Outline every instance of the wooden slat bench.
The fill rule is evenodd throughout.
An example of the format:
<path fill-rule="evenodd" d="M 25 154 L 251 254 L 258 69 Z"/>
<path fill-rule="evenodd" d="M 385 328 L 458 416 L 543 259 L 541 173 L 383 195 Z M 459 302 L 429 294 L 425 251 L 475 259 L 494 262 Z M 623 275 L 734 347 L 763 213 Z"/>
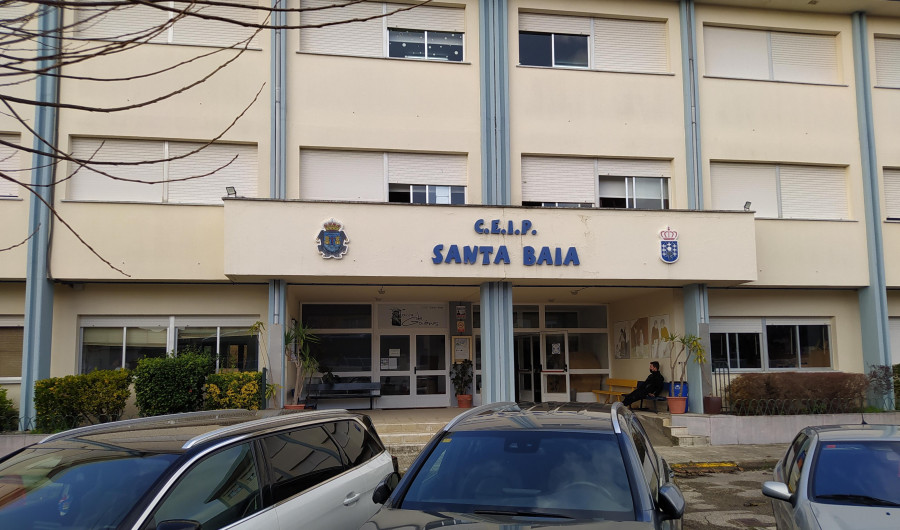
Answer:
<path fill-rule="evenodd" d="M 637 380 L 610 378 L 607 381 L 608 390 L 592 390 L 598 402 L 600 402 L 600 396 L 604 394 L 605 398 L 604 403 L 610 403 L 621 400 L 623 395 L 627 394 L 633 391 L 637 388 L 638 382 Z"/>
<path fill-rule="evenodd" d="M 374 399 L 380 396 L 381 388 L 381 382 L 349 382 L 343 383 L 339 382 L 330 384 L 322 383 L 312 383 L 307 385 L 308 393 L 308 399 L 315 404 L 321 399 L 341 399 L 368 398 L 370 402 L 369 410 L 373 409 Z"/>

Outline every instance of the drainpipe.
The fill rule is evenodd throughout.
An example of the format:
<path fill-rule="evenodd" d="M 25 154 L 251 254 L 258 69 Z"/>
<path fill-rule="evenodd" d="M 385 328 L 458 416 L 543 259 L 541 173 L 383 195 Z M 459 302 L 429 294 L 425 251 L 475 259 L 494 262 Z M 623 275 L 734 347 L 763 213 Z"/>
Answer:
<path fill-rule="evenodd" d="M 852 14 L 854 69 L 863 189 L 869 272 L 869 285 L 859 290 L 860 317 L 864 369 L 867 373 L 875 365 L 892 366 L 889 335 L 885 271 L 877 158 L 874 132 L 869 49 L 866 14 L 862 12 Z M 871 405 L 893 409 L 895 396 L 890 392 L 884 396 L 869 396 Z"/>
<path fill-rule="evenodd" d="M 34 129 L 38 136 L 33 141 L 32 182 L 34 186 L 30 199 L 28 233 L 34 233 L 28 243 L 27 257 L 24 332 L 20 405 L 20 428 L 24 430 L 30 427 L 29 422 L 35 418 L 34 395 L 35 381 L 50 377 L 50 367 L 53 309 L 53 282 L 50 276 L 49 261 L 51 226 L 51 212 L 43 201 L 53 204 L 53 185 L 56 162 L 52 154 L 58 138 L 58 109 L 53 105 L 59 103 L 58 52 L 60 45 L 60 34 L 61 16 L 59 7 L 44 5 L 39 7 L 38 23 L 40 35 L 38 42 L 38 53 L 41 58 L 37 66 L 39 70 L 49 69 L 36 78 L 36 99 L 39 103 L 35 108 Z"/>
<path fill-rule="evenodd" d="M 692 210 L 703 210 L 703 178 L 700 134 L 698 80 L 695 17 L 693 0 L 679 0 L 682 57 L 683 102 L 686 151 L 686 166 L 688 201 L 688 208 Z M 708 293 L 706 284 L 691 284 L 683 287 L 685 331 L 702 337 L 704 345 L 708 348 L 709 344 L 708 322 Z M 687 367 L 687 376 L 689 391 L 689 412 L 703 413 L 702 395 L 705 395 L 704 382 L 712 377 L 704 377 L 704 371 L 709 372 L 710 367 L 708 363 L 702 366 L 690 361 Z"/>

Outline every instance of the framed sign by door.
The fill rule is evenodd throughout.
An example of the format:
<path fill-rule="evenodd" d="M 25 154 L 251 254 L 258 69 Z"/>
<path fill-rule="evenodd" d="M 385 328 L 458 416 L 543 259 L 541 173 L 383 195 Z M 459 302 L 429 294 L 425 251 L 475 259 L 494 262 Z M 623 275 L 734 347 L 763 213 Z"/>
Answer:
<path fill-rule="evenodd" d="M 456 337 L 452 337 L 453 357 L 453 362 L 455 363 L 464 360 L 471 360 L 472 356 L 472 336 L 458 336 Z"/>

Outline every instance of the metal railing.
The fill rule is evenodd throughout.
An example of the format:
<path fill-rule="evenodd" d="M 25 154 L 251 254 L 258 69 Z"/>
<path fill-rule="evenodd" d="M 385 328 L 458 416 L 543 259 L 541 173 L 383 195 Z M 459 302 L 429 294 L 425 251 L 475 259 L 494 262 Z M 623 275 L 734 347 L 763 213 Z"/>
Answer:
<path fill-rule="evenodd" d="M 731 412 L 731 404 L 729 387 L 731 381 L 730 368 L 727 362 L 717 361 L 712 363 L 712 372 L 713 394 L 722 398 L 722 407 L 721 412 L 726 413 Z"/>
<path fill-rule="evenodd" d="M 836 398 L 834 399 L 765 399 L 733 400 L 730 404 L 730 413 L 743 416 L 775 415 L 841 414 L 846 413 L 860 413 L 865 411 L 865 401 L 861 398 Z"/>

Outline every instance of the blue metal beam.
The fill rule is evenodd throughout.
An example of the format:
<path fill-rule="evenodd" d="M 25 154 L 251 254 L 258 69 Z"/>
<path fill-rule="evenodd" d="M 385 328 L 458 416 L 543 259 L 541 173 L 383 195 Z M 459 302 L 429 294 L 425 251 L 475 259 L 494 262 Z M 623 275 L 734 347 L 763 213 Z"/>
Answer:
<path fill-rule="evenodd" d="M 487 404 L 515 400 L 515 379 L 513 341 L 512 300 L 512 285 L 507 282 L 492 282 L 481 285 L 481 322 L 482 388 L 483 404 Z"/>
<path fill-rule="evenodd" d="M 482 203 L 486 205 L 507 205 L 511 203 L 509 133 L 508 42 L 508 10 L 506 0 L 482 0 L 479 4 L 480 29 L 481 107 Z"/>

